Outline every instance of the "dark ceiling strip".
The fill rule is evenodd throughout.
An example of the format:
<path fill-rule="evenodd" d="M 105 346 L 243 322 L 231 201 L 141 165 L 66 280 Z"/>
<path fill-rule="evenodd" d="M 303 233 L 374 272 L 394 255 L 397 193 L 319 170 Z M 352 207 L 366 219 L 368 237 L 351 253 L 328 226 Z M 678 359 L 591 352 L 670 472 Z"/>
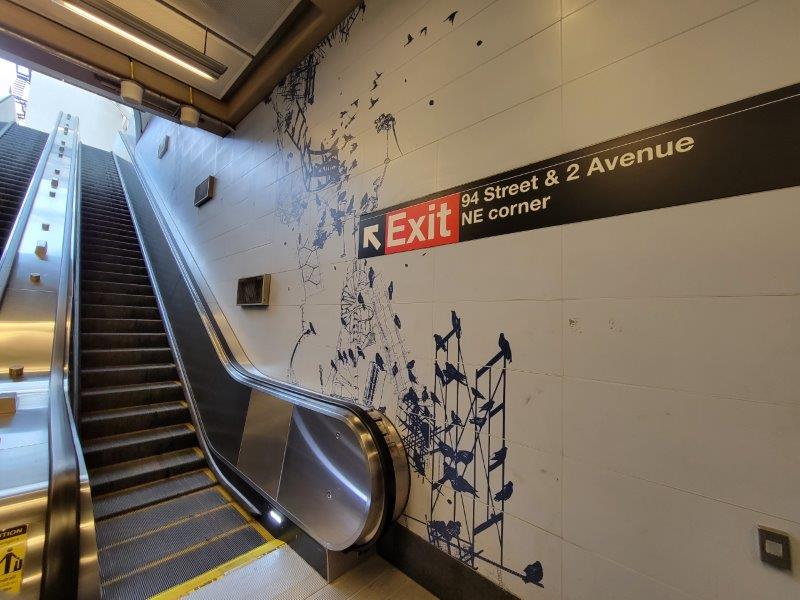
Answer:
<path fill-rule="evenodd" d="M 196 25 L 205 29 L 209 33 L 213 35 L 225 43 L 252 59 L 254 55 L 231 40 L 210 27 L 206 24 L 199 21 L 193 17 L 174 6 L 166 0 L 153 0 L 157 3 L 160 4 L 171 11 Z"/>

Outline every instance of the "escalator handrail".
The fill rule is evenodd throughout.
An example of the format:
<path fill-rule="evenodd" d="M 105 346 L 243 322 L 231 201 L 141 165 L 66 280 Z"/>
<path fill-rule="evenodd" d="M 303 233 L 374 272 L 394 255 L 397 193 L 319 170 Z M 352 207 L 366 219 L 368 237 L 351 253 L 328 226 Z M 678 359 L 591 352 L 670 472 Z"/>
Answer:
<path fill-rule="evenodd" d="M 31 178 L 9 234 L 5 247 L 0 248 L 0 303 L 1 303 L 22 240 L 23 235 L 38 189 L 50 153 L 56 137 L 62 114 L 60 111 L 55 124 L 48 137 Z"/>
<path fill-rule="evenodd" d="M 41 598 L 75 598 L 78 592 L 80 544 L 79 519 L 81 464 L 79 457 L 80 447 L 77 430 L 68 401 L 65 373 L 68 369 L 72 300 L 72 252 L 76 226 L 75 211 L 79 154 L 78 150 L 77 117 L 74 117 L 74 151 L 70 168 L 70 178 L 65 215 L 61 264 L 59 272 L 57 309 L 55 317 L 54 336 L 49 387 L 49 482 L 45 537 L 42 557 L 43 561 L 41 591 Z"/>
<path fill-rule="evenodd" d="M 380 463 L 380 472 L 383 485 L 384 505 L 376 531 L 370 543 L 375 542 L 398 515 L 398 501 L 404 505 L 406 498 L 395 497 L 397 486 L 394 459 L 379 425 L 368 410 L 351 402 L 331 397 L 272 378 L 262 373 L 255 373 L 241 364 L 230 347 L 194 277 L 158 203 L 153 200 L 154 193 L 136 160 L 133 149 L 125 136 L 120 136 L 136 173 L 146 193 L 149 202 L 190 292 L 213 345 L 221 362 L 230 376 L 242 385 L 270 394 L 290 403 L 338 418 L 348 415 L 355 417 L 369 432 Z M 216 450 L 208 439 L 201 422 L 199 430 L 216 457 L 248 479 L 246 475 L 242 473 Z"/>

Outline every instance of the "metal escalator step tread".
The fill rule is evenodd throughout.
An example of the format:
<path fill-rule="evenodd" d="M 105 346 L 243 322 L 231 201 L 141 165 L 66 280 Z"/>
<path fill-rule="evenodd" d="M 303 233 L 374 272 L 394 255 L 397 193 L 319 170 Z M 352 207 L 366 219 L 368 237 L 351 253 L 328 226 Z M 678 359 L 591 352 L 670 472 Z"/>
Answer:
<path fill-rule="evenodd" d="M 190 448 L 168 453 L 97 468 L 89 471 L 90 483 L 94 494 L 100 495 L 175 475 L 204 467 L 204 457 L 198 448 Z"/>
<path fill-rule="evenodd" d="M 245 525 L 236 530 L 231 531 L 151 565 L 135 575 L 102 583 L 103 598 L 117 600 L 143 600 L 196 577 L 264 544 L 265 540 L 257 530 L 249 526 Z"/>
<path fill-rule="evenodd" d="M 219 487 L 215 486 L 185 494 L 104 520 L 96 522 L 96 530 L 98 549 L 102 551 L 110 547 L 156 531 L 181 521 L 187 520 L 200 514 L 229 504 L 229 500 L 221 493 Z"/>
<path fill-rule="evenodd" d="M 89 412 L 82 412 L 80 428 L 82 440 L 86 440 L 119 434 L 190 422 L 190 415 L 186 401 L 172 401 L 168 402 Z"/>
<path fill-rule="evenodd" d="M 175 362 L 165 363 L 142 363 L 126 366 L 81 368 L 81 387 L 85 390 L 101 387 L 123 385 L 153 383 L 159 381 L 178 380 L 178 375 Z"/>
<path fill-rule="evenodd" d="M 90 411 L 117 408 L 121 408 L 152 403 L 159 403 L 171 400 L 180 400 L 184 399 L 182 384 L 178 381 L 163 381 L 151 383 L 122 385 L 93 388 L 81 391 L 80 395 L 84 408 Z"/>
<path fill-rule="evenodd" d="M 180 388 L 182 383 L 176 381 L 166 381 L 162 382 L 158 382 L 142 384 L 135 384 L 95 388 L 81 391 L 81 397 L 89 397 L 113 394 L 119 394 L 137 392 L 145 392 L 153 390 Z"/>
<path fill-rule="evenodd" d="M 81 318 L 82 332 L 89 333 L 117 333 L 130 332 L 153 333 L 159 333 L 164 331 L 162 319 L 111 318 L 89 317 Z"/>
<path fill-rule="evenodd" d="M 163 347 L 159 348 L 129 348 L 97 350 L 89 350 L 81 351 L 81 360 L 83 365 L 95 367 L 114 366 L 132 366 L 145 363 L 166 362 L 171 362 L 173 358 L 171 351 L 169 347 Z"/>
<path fill-rule="evenodd" d="M 101 579 L 106 580 L 123 577 L 141 569 L 147 565 L 163 559 L 171 555 L 248 524 L 248 520 L 232 505 L 225 504 L 214 509 L 210 509 L 195 517 L 175 524 L 171 526 L 108 548 L 99 552 L 99 559 Z"/>
<path fill-rule="evenodd" d="M 166 500 L 199 490 L 216 484 L 216 480 L 208 469 L 203 469 L 177 475 L 93 498 L 94 515 L 97 522 L 108 519 L 126 512 L 135 510 L 162 502 Z"/>
<path fill-rule="evenodd" d="M 91 468 L 120 463 L 135 459 L 178 450 L 196 445 L 196 438 L 194 429 L 188 422 L 149 429 L 123 433 L 85 440 L 83 444 L 83 451 L 87 466 Z"/>

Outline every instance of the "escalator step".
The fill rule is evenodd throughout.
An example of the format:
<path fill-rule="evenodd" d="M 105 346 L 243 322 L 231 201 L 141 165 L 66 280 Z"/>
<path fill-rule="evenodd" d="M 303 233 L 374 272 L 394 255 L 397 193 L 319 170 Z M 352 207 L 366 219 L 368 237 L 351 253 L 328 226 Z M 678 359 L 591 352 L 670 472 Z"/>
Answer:
<path fill-rule="evenodd" d="M 83 270 L 93 270 L 116 273 L 138 275 L 147 277 L 147 271 L 144 266 L 128 265 L 124 265 L 113 262 L 109 262 L 104 260 L 93 260 L 83 257 L 81 262 Z"/>
<path fill-rule="evenodd" d="M 173 358 L 169 347 L 155 348 L 115 349 L 93 350 L 81 351 L 81 363 L 83 368 L 119 366 L 131 366 L 141 364 L 151 364 L 172 362 Z"/>
<path fill-rule="evenodd" d="M 198 448 L 191 448 L 170 453 L 98 468 L 90 471 L 90 482 L 93 495 L 100 495 L 121 490 L 133 486 L 154 481 L 182 473 L 199 469 L 204 466 L 204 458 Z"/>
<path fill-rule="evenodd" d="M 177 380 L 178 376 L 176 368 L 172 362 L 162 364 L 139 364 L 131 366 L 119 367 L 82 368 L 81 373 L 81 385 L 83 389 L 102 387 L 151 383 L 162 381 Z"/>
<path fill-rule="evenodd" d="M 155 296 L 149 295 L 145 295 L 118 293 L 109 293 L 105 292 L 101 293 L 90 292 L 82 293 L 82 300 L 89 304 L 113 305 L 122 306 L 133 306 L 156 307 L 156 301 Z"/>
<path fill-rule="evenodd" d="M 96 527 L 98 549 L 102 551 L 109 547 L 154 531 L 177 522 L 228 504 L 228 500 L 221 492 L 218 486 L 214 486 L 166 500 L 150 506 L 97 522 Z"/>
<path fill-rule="evenodd" d="M 190 415 L 187 403 L 183 401 L 176 401 L 125 408 L 81 413 L 81 433 L 84 440 L 171 425 L 190 422 Z"/>
<path fill-rule="evenodd" d="M 96 318 L 143 319 L 159 319 L 160 315 L 157 307 L 153 306 L 128 306 L 115 304 L 91 303 L 82 304 L 81 311 L 82 317 Z"/>
<path fill-rule="evenodd" d="M 99 558 L 101 578 L 107 580 L 125 576 L 145 566 L 161 560 L 174 553 L 204 542 L 209 539 L 229 532 L 245 525 L 248 520 L 233 507 L 225 504 L 202 514 L 160 530 L 100 551 Z"/>
<path fill-rule="evenodd" d="M 192 447 L 195 443 L 195 436 L 194 429 L 191 425 L 185 423 L 149 429 L 84 440 L 83 447 L 84 456 L 88 468 L 92 469 L 142 458 L 149 456 L 171 452 Z"/>
<path fill-rule="evenodd" d="M 153 290 L 149 283 L 145 284 L 120 282 L 104 280 L 97 280 L 89 277 L 85 277 L 81 285 L 83 292 L 104 293 L 120 293 L 142 295 L 153 295 Z"/>
<path fill-rule="evenodd" d="M 202 469 L 169 477 L 104 495 L 94 496 L 93 501 L 94 516 L 98 521 L 155 504 L 214 485 L 216 480 L 208 469 Z"/>
<path fill-rule="evenodd" d="M 88 411 L 127 407 L 183 399 L 183 388 L 179 381 L 168 381 L 145 384 L 123 385 L 82 390 L 80 395 L 82 410 Z"/>
<path fill-rule="evenodd" d="M 254 529 L 245 524 L 240 527 L 186 549 L 180 553 L 150 565 L 138 573 L 138 577 L 126 577 L 104 582 L 102 587 L 104 598 L 112 598 L 116 600 L 138 600 L 147 598 L 187 581 L 264 544 L 266 540 Z"/>
<path fill-rule="evenodd" d="M 130 332 L 153 333 L 160 333 L 164 331 L 163 322 L 159 319 L 126 319 L 122 318 L 118 319 L 88 317 L 81 320 L 81 330 L 85 333 L 115 333 Z"/>
<path fill-rule="evenodd" d="M 81 347 L 87 350 L 98 349 L 127 348 L 152 347 L 166 346 L 168 344 L 166 333 L 156 333 L 152 332 L 138 333 L 134 332 L 108 333 L 89 332 L 81 334 Z"/>

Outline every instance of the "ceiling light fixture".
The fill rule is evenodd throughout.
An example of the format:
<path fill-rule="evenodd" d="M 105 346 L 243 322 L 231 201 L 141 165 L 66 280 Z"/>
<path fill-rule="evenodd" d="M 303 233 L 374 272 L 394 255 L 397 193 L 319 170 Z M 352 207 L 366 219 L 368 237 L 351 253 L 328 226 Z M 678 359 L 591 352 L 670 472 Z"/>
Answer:
<path fill-rule="evenodd" d="M 214 81 L 216 77 L 150 42 L 87 10 L 67 0 L 57 0 L 60 5 L 77 15 L 157 55 L 207 80 Z"/>

